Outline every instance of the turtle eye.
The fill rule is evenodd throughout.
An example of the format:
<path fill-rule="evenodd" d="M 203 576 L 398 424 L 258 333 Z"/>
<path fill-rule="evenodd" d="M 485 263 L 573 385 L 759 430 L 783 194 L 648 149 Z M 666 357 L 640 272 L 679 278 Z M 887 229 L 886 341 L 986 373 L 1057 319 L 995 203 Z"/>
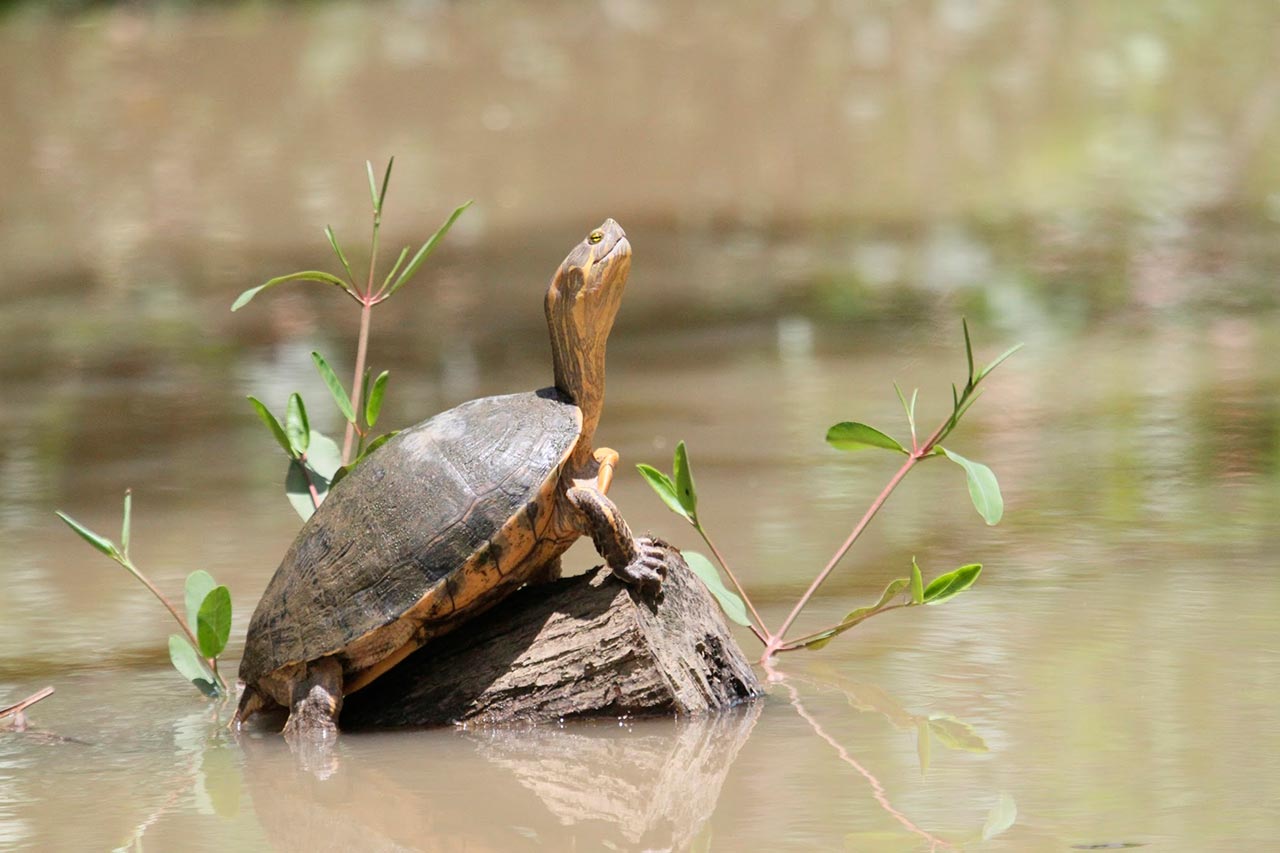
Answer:
<path fill-rule="evenodd" d="M 600 230 L 593 230 L 588 237 L 588 242 L 593 245 L 601 242 L 605 234 Z"/>

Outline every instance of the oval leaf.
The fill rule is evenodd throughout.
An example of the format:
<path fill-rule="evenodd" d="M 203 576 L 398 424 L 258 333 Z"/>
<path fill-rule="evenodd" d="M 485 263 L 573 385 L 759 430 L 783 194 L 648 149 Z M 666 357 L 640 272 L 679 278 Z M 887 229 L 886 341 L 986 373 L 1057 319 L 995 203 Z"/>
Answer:
<path fill-rule="evenodd" d="M 117 548 L 110 540 L 96 533 L 73 519 L 61 511 L 57 511 L 54 513 L 76 533 L 97 550 L 106 555 L 115 558 L 120 554 Z"/>
<path fill-rule="evenodd" d="M 675 487 L 671 480 L 666 474 L 647 464 L 637 464 L 637 469 L 644 479 L 672 511 L 688 520 L 692 521 L 678 498 Z"/>
<path fill-rule="evenodd" d="M 983 828 L 983 840 L 989 840 L 1003 833 L 1013 826 L 1017 818 L 1017 808 L 1013 797 L 1006 792 L 1002 792 L 998 802 L 989 813 Z"/>
<path fill-rule="evenodd" d="M 912 562 L 912 570 L 910 578 L 910 585 L 912 604 L 921 604 L 924 600 L 924 589 L 921 571 L 913 555 Z"/>
<path fill-rule="evenodd" d="M 741 598 L 725 586 L 716 567 L 703 554 L 691 551 L 683 551 L 683 556 L 690 569 L 695 573 L 716 599 L 726 616 L 735 623 L 749 627 L 751 623 Z"/>
<path fill-rule="evenodd" d="M 209 698 L 218 696 L 218 690 L 205 663 L 201 660 L 198 654 L 186 639 L 178 635 L 169 635 L 169 653 L 171 662 L 175 669 Z"/>
<path fill-rule="evenodd" d="M 206 658 L 215 658 L 223 651 L 229 638 L 231 626 L 232 604 L 229 589 L 225 586 L 217 586 L 208 593 L 199 608 L 196 629 L 196 635 L 200 645 L 200 653 Z"/>
<path fill-rule="evenodd" d="M 389 375 L 389 371 L 384 370 L 374 381 L 368 395 L 365 408 L 365 422 L 371 428 L 377 423 Z"/>
<path fill-rule="evenodd" d="M 308 418 L 304 404 L 300 395 L 295 392 L 289 398 L 286 414 L 285 431 L 294 455 L 301 456 L 307 452 L 309 444 L 310 430 Z"/>
<path fill-rule="evenodd" d="M 923 595 L 923 603 L 931 605 L 938 604 L 958 594 L 973 585 L 980 574 L 982 568 L 981 564 L 970 564 L 934 578 L 925 589 Z"/>
<path fill-rule="evenodd" d="M 248 399 L 262 421 L 269 429 L 279 445 L 291 458 L 295 455 L 287 433 L 276 418 L 264 404 L 252 395 Z"/>
<path fill-rule="evenodd" d="M 188 575 L 184 588 L 184 600 L 189 629 L 196 634 L 201 607 L 208 595 L 218 586 L 211 574 L 203 570 L 196 570 Z"/>
<path fill-rule="evenodd" d="M 285 489 L 288 500 L 300 517 L 305 521 L 310 518 L 317 506 L 311 490 L 313 483 L 316 491 L 316 497 L 322 503 L 327 494 L 329 482 L 307 467 L 300 460 L 291 460 L 286 473 Z"/>
<path fill-rule="evenodd" d="M 336 442 L 320 432 L 312 430 L 310 434 L 309 448 L 304 461 L 312 471 L 320 475 L 325 481 L 326 490 L 342 463 L 341 451 Z"/>
<path fill-rule="evenodd" d="M 681 440 L 676 447 L 673 460 L 673 477 L 676 496 L 685 512 L 686 517 L 696 524 L 696 514 L 697 497 L 689 463 L 685 443 Z"/>
<path fill-rule="evenodd" d="M 990 468 L 980 463 L 972 461 L 944 448 L 939 448 L 945 456 L 963 468 L 966 473 L 969 491 L 973 504 L 988 525 L 996 525 L 1003 515 L 1003 500 L 996 477 Z"/>
<path fill-rule="evenodd" d="M 898 441 L 874 428 L 862 423 L 852 422 L 843 422 L 833 425 L 827 432 L 826 441 L 836 449 L 850 451 L 871 447 L 891 450 L 907 454 L 908 452 Z"/>
<path fill-rule="evenodd" d="M 317 352 L 312 352 L 311 355 L 321 377 L 346 420 L 350 423 L 355 423 L 356 415 L 349 396 L 341 382 L 323 357 Z"/>

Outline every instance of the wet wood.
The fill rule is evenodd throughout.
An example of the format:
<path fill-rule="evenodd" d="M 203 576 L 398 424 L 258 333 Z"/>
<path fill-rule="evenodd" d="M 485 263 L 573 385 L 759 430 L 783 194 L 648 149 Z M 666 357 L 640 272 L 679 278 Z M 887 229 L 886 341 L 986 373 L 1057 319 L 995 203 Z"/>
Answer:
<path fill-rule="evenodd" d="M 345 729 L 461 724 L 484 726 L 547 722 L 576 717 L 699 714 L 730 707 L 762 693 L 755 675 L 733 638 L 717 605 L 675 549 L 667 549 L 667 578 L 657 602 L 616 580 L 607 569 L 523 589 L 477 620 L 423 647 L 368 687 L 346 697 L 340 724 Z"/>
<path fill-rule="evenodd" d="M 24 731 L 27 727 L 27 722 L 25 710 L 29 707 L 53 694 L 55 689 L 51 686 L 47 686 L 17 703 L 0 709 L 0 724 L 15 731 Z M 9 716 L 13 719 L 6 720 Z"/>

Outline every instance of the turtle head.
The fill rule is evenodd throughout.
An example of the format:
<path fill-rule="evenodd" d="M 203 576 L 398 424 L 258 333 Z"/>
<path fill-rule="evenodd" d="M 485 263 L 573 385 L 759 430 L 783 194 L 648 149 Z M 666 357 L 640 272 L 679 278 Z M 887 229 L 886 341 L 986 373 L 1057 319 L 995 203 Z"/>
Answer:
<path fill-rule="evenodd" d="M 571 250 L 557 271 L 546 294 L 545 307 L 550 332 L 556 387 L 571 397 L 583 412 L 585 438 L 593 432 L 603 404 L 605 351 L 607 340 L 619 307 L 630 269 L 631 247 L 622 228 L 613 219 L 608 219 Z"/>

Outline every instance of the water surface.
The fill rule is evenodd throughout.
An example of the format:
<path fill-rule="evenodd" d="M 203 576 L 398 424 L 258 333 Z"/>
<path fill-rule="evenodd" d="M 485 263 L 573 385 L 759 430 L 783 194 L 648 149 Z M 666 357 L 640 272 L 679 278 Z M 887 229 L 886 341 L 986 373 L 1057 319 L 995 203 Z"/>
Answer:
<path fill-rule="evenodd" d="M 31 712 L 35 733 L 0 733 L 0 848 L 379 849 L 1052 850 L 1122 841 L 1170 851 L 1265 849 L 1280 832 L 1280 746 L 1277 554 L 1280 544 L 1280 352 L 1275 15 L 1260 4 L 1180 3 L 1141 14 L 1102 3 L 786 4 L 749 9 L 609 2 L 529 11 L 503 3 L 270 9 L 249 6 L 190 13 L 111 10 L 52 20 L 20 8 L 0 26 L 2 152 L 13 176 L 0 202 L 0 531 L 6 546 L 0 597 L 0 705 L 51 683 L 58 692 Z M 608 402 L 599 437 L 632 462 L 667 465 L 677 440 L 691 447 L 705 522 L 775 625 L 895 469 L 889 454 L 837 454 L 821 440 L 830 423 L 853 418 L 905 435 L 891 381 L 921 387 L 921 422 L 935 424 L 964 365 L 958 317 L 969 316 L 981 359 L 1025 341 L 949 444 L 996 469 L 1006 500 L 1006 520 L 989 529 L 971 508 L 961 472 L 939 459 L 912 474 L 801 621 L 815 630 L 874 597 L 916 557 L 928 574 L 982 561 L 979 585 L 950 603 L 876 618 L 819 652 L 787 657 L 766 701 L 713 720 L 600 721 L 517 732 L 449 731 L 347 735 L 324 761 L 295 756 L 273 735 L 231 741 L 220 712 L 183 687 L 166 662 L 167 615 L 137 584 L 64 530 L 54 508 L 114 535 L 124 488 L 134 489 L 134 558 L 175 595 L 188 571 L 207 568 L 234 593 L 233 668 L 253 605 L 300 523 L 278 491 L 284 464 L 243 397 L 254 393 L 276 408 L 301 389 L 320 428 L 337 432 L 308 353 L 317 348 L 348 374 L 356 319 L 335 293 L 297 289 L 228 313 L 234 295 L 274 273 L 327 264 L 320 229 L 331 221 L 356 255 L 365 226 L 361 162 L 397 153 L 385 246 L 421 239 L 462 198 L 478 199 L 422 279 L 375 318 L 373 364 L 393 371 L 384 422 L 402 426 L 472 397 L 537 387 L 550 381 L 540 295 L 562 254 L 607 214 L 624 223 L 636 249 L 632 280 L 610 347 Z M 633 525 L 693 548 L 697 542 L 624 464 L 613 492 Z M 1017 805 L 1017 823 L 984 843 L 983 822 L 1006 793 Z M 572 572 L 596 559 L 582 544 L 567 559 Z"/>

